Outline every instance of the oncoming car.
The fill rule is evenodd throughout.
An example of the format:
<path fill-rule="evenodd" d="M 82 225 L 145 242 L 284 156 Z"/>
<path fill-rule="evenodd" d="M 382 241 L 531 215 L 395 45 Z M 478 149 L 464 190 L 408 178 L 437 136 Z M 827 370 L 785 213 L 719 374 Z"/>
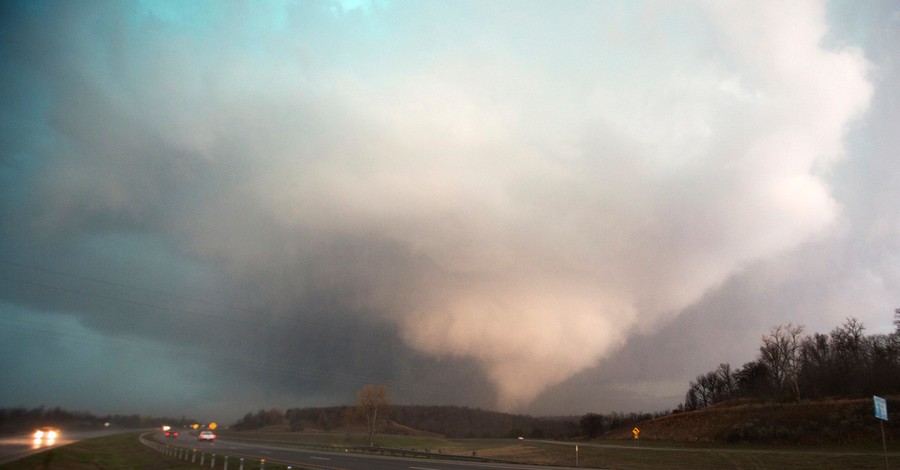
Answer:
<path fill-rule="evenodd" d="M 198 441 L 206 441 L 213 442 L 216 438 L 216 434 L 211 431 L 203 431 L 199 433 L 198 437 Z"/>
<path fill-rule="evenodd" d="M 54 440 L 58 437 L 60 432 L 58 428 L 50 427 L 42 427 L 34 432 L 33 437 L 36 440 Z"/>

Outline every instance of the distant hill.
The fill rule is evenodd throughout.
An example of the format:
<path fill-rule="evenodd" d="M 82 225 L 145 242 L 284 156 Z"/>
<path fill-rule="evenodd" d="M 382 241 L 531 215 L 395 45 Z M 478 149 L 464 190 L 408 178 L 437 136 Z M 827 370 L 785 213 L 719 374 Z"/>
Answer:
<path fill-rule="evenodd" d="M 466 407 L 445 406 L 391 405 L 385 419 L 383 432 L 394 434 L 419 435 L 429 435 L 456 438 L 524 437 L 569 439 L 578 435 L 578 417 L 539 418 L 525 415 L 517 415 Z M 351 428 L 356 425 L 352 416 L 352 407 L 346 406 L 337 407 L 293 408 L 282 412 L 276 409 L 262 410 L 255 414 L 249 413 L 231 427 L 237 430 L 254 430 L 282 426 L 293 431 L 337 431 Z"/>
<path fill-rule="evenodd" d="M 391 406 L 388 417 L 391 421 L 412 428 L 448 437 L 478 438 L 502 437 L 569 438 L 578 434 L 578 417 L 539 418 L 525 415 L 517 415 L 480 409 L 454 406 L 401 406 Z"/>
<path fill-rule="evenodd" d="M 836 399 L 799 403 L 764 403 L 741 400 L 720 403 L 700 410 L 676 413 L 637 424 L 641 440 L 660 440 L 686 442 L 794 444 L 849 443 L 880 441 L 881 437 L 879 421 L 875 418 L 872 397 L 862 399 Z M 632 428 L 611 430 L 602 439 L 633 439 Z M 894 420 L 885 422 L 885 431 L 888 440 L 900 435 L 900 425 Z M 889 414 L 891 409 L 900 414 L 900 396 L 887 397 Z"/>
<path fill-rule="evenodd" d="M 745 399 L 728 401 L 694 411 L 676 412 L 652 419 L 635 415 L 610 415 L 601 417 L 609 430 L 599 438 L 609 440 L 633 440 L 632 428 L 638 426 L 642 441 L 655 440 L 696 443 L 816 444 L 870 442 L 880 439 L 879 421 L 875 418 L 872 398 L 833 399 L 795 403 L 762 402 Z M 579 416 L 546 418 L 511 414 L 474 408 L 450 406 L 391 405 L 379 432 L 384 434 L 463 438 L 494 438 L 517 437 L 577 440 L 585 439 Z M 358 430 L 360 424 L 353 417 L 353 406 L 293 408 L 284 412 L 274 409 L 250 413 L 232 426 L 237 430 L 253 430 L 321 432 L 340 432 Z M 896 420 L 884 423 L 888 440 L 900 435 L 900 426 Z M 900 413 L 900 396 L 887 396 L 888 410 Z"/>

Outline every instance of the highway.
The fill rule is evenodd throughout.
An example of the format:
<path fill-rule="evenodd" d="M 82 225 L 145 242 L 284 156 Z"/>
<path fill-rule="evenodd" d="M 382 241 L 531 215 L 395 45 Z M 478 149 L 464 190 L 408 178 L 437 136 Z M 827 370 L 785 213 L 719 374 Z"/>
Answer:
<path fill-rule="evenodd" d="M 468 469 L 491 470 L 558 470 L 570 467 L 521 465 L 505 463 L 471 462 L 347 453 L 319 451 L 290 446 L 283 443 L 275 443 L 219 438 L 214 443 L 198 442 L 194 436 L 185 432 L 177 439 L 166 439 L 160 432 L 153 435 L 155 441 L 188 448 L 207 453 L 207 463 L 210 453 L 216 453 L 218 461 L 222 461 L 223 455 L 228 455 L 231 462 L 236 463 L 238 458 L 273 461 L 305 469 L 356 470 L 463 470 Z"/>

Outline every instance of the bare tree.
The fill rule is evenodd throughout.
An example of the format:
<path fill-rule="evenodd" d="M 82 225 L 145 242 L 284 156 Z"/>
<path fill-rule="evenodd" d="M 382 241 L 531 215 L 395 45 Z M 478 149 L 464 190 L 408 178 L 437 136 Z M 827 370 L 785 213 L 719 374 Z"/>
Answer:
<path fill-rule="evenodd" d="M 848 317 L 843 324 L 831 332 L 832 347 L 837 358 L 842 364 L 846 368 L 854 367 L 863 357 L 865 353 L 864 334 L 865 326 L 854 317 Z"/>
<path fill-rule="evenodd" d="M 386 411 L 389 405 L 388 391 L 384 385 L 366 385 L 357 392 L 356 406 L 357 412 L 365 418 L 366 423 L 369 446 L 374 446 L 374 438 L 378 421 Z"/>
<path fill-rule="evenodd" d="M 697 388 L 695 383 L 691 382 L 691 386 L 686 394 L 685 399 L 683 406 L 684 410 L 687 411 L 697 410 L 701 407 L 700 403 L 700 399 L 698 397 Z"/>
<path fill-rule="evenodd" d="M 800 402 L 800 393 L 798 380 L 800 364 L 800 346 L 803 340 L 801 336 L 804 330 L 804 325 L 787 324 L 774 326 L 769 334 L 762 337 L 762 344 L 760 348 L 762 362 L 766 365 L 772 374 L 776 384 L 782 391 L 789 386 L 796 400 Z"/>
<path fill-rule="evenodd" d="M 715 390 L 716 374 L 713 372 L 708 372 L 710 373 L 698 375 L 695 380 L 694 386 L 699 404 L 703 407 L 707 407 L 715 403 Z"/>
<path fill-rule="evenodd" d="M 719 393 L 719 401 L 729 400 L 735 398 L 737 389 L 736 390 L 735 377 L 731 370 L 731 367 L 729 363 L 721 363 L 716 371 L 718 375 L 719 385 L 720 390 Z"/>

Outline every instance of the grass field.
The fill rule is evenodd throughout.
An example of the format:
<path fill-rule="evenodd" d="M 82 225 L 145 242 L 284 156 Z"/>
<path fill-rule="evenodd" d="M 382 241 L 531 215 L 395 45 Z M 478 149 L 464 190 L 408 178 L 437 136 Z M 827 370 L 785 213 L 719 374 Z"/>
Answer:
<path fill-rule="evenodd" d="M 796 447 L 788 449 L 756 447 L 718 446 L 700 448 L 679 444 L 654 442 L 628 443 L 591 442 L 578 444 L 578 467 L 587 468 L 622 469 L 774 469 L 885 469 L 884 456 L 872 446 L 854 447 Z M 0 466 L 0 470 L 23 469 L 141 469 L 148 470 L 209 468 L 209 461 L 203 467 L 157 453 L 138 442 L 138 432 L 83 441 L 35 455 L 19 461 Z M 526 463 L 567 466 L 576 466 L 575 443 L 501 439 L 443 439 L 430 437 L 378 436 L 380 446 L 453 454 L 469 455 L 474 451 L 480 456 Z M 327 445 L 348 445 L 346 434 L 308 433 L 235 433 L 239 437 L 274 439 L 287 442 Z M 900 454 L 894 453 L 889 455 L 891 468 L 900 468 Z M 279 470 L 285 467 L 269 462 L 266 470 Z M 248 461 L 244 469 L 251 470 L 258 468 L 257 463 Z M 361 437 L 350 438 L 352 444 Z"/>

